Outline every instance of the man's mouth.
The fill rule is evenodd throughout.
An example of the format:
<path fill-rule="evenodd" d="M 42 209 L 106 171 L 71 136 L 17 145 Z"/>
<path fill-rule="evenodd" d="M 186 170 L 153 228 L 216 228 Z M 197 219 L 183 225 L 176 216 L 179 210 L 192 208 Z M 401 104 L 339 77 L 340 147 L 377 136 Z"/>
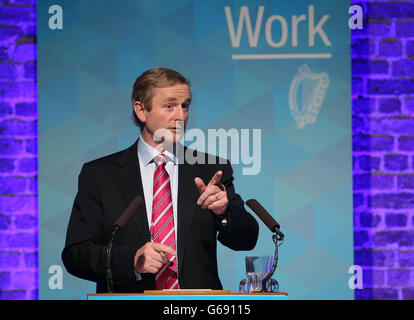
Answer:
<path fill-rule="evenodd" d="M 169 130 L 175 133 L 181 133 L 185 130 L 183 128 L 179 127 L 171 127 L 173 128 L 169 128 Z"/>

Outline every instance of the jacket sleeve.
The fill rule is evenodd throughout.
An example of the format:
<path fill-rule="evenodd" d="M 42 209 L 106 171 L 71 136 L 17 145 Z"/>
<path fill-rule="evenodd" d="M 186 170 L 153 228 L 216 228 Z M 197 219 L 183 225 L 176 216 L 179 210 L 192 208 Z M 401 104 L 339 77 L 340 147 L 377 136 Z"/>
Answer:
<path fill-rule="evenodd" d="M 224 245 L 234 250 L 252 250 L 255 246 L 257 241 L 259 229 L 258 223 L 252 215 L 245 210 L 244 206 L 244 202 L 241 198 L 235 191 L 233 183 L 234 180 L 232 167 L 228 161 L 223 171 L 221 183 L 225 186 L 229 203 L 227 212 L 225 218 L 227 220 L 227 224 L 218 223 L 218 232 L 219 230 L 218 240 Z"/>
<path fill-rule="evenodd" d="M 67 231 L 65 247 L 62 252 L 62 260 L 68 272 L 77 277 L 95 282 L 105 280 L 106 276 L 106 248 L 109 240 L 109 236 L 104 234 L 104 221 L 103 210 L 96 181 L 93 176 L 92 169 L 86 163 L 82 169 L 79 177 L 77 194 L 75 198 Z M 134 257 L 138 247 L 134 247 L 113 245 L 111 253 L 111 267 L 114 281 L 128 281 L 135 280 L 134 267 Z"/>

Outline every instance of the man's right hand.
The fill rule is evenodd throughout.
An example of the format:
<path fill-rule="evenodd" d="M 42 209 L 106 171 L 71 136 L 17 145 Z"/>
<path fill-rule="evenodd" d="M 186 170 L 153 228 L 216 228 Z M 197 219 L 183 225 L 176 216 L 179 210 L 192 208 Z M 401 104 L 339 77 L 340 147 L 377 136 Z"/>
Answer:
<path fill-rule="evenodd" d="M 172 248 L 166 245 L 154 242 L 148 242 L 143 246 L 137 250 L 134 260 L 134 265 L 136 272 L 140 273 L 149 273 L 156 274 L 164 265 L 169 260 L 165 257 L 165 253 L 175 256 L 177 255 L 176 251 Z"/>

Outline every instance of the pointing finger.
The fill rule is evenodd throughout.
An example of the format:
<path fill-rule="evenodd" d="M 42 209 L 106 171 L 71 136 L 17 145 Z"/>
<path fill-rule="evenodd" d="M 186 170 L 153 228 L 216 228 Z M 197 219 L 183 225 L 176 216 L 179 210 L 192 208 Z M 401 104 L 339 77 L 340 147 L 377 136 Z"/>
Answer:
<path fill-rule="evenodd" d="M 220 184 L 220 180 L 222 176 L 223 172 L 220 170 L 218 171 L 217 171 L 210 181 L 209 184 L 210 185 L 218 185 Z"/>

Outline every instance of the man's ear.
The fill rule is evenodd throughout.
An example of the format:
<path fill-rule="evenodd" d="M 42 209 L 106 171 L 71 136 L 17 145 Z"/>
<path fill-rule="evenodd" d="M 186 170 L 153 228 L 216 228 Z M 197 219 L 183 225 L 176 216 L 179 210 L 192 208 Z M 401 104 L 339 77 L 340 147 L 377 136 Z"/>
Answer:
<path fill-rule="evenodd" d="M 145 109 L 143 103 L 139 101 L 135 101 L 133 105 L 134 111 L 136 115 L 141 122 L 145 123 L 146 118 L 145 113 Z"/>

